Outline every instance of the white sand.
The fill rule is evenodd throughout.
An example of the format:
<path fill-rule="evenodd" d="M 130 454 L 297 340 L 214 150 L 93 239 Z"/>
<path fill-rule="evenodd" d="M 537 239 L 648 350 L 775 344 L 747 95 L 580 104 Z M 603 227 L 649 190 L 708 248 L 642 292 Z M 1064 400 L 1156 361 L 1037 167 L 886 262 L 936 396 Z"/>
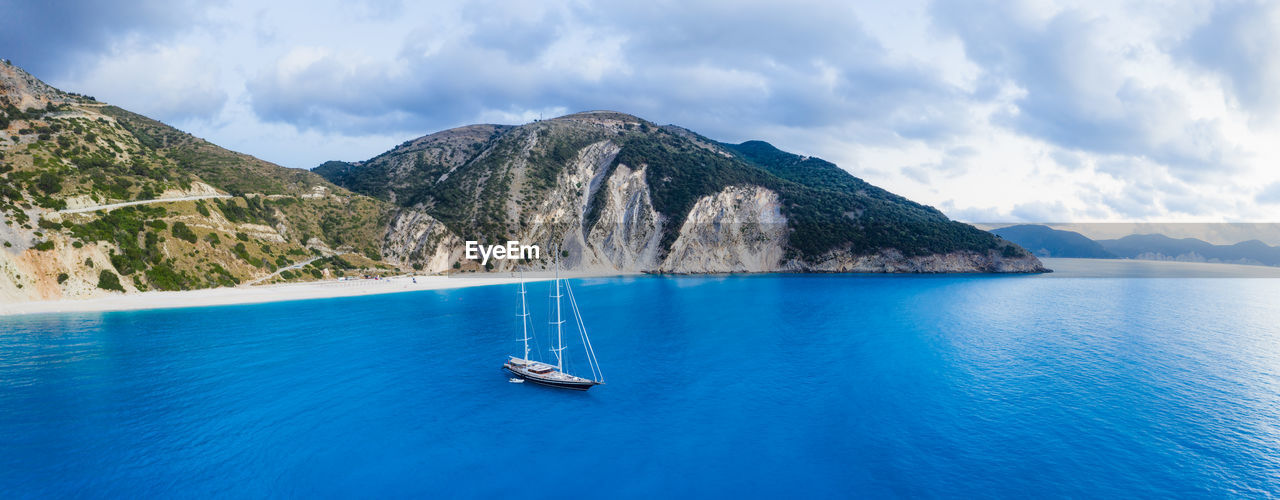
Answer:
<path fill-rule="evenodd" d="M 354 296 L 518 283 L 519 278 L 509 273 L 465 274 L 458 277 L 437 276 L 397 277 L 375 280 L 360 279 L 344 281 L 329 280 L 318 282 L 235 287 L 172 292 L 156 291 L 128 294 L 116 294 L 97 298 L 74 300 L 70 299 L 9 303 L 0 303 L 0 316 L 25 314 L 112 311 L 229 305 Z M 585 273 L 564 273 L 561 277 L 603 277 L 617 274 Z M 526 282 L 548 280 L 549 275 L 525 275 Z"/>

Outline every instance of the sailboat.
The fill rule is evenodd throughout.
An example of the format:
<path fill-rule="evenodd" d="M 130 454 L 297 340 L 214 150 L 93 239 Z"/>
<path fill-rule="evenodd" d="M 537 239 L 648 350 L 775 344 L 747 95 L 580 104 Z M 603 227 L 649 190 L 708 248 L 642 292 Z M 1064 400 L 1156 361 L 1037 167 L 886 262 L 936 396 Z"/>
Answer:
<path fill-rule="evenodd" d="M 583 391 L 604 383 L 602 374 L 571 288 L 567 281 L 562 282 L 558 274 L 559 266 L 557 261 L 555 269 L 555 276 L 551 289 L 550 299 L 554 299 L 556 321 L 550 323 L 556 327 L 556 347 L 549 349 L 555 355 L 555 364 L 532 360 L 530 356 L 530 316 L 526 299 L 526 290 L 522 273 L 519 291 L 521 307 L 522 339 L 524 350 L 522 357 L 510 356 L 503 368 L 515 376 L 510 381 L 523 380 L 546 386 Z M 591 372 L 590 378 L 574 375 L 566 372 L 564 368 L 564 338 L 561 300 L 567 296 Z"/>

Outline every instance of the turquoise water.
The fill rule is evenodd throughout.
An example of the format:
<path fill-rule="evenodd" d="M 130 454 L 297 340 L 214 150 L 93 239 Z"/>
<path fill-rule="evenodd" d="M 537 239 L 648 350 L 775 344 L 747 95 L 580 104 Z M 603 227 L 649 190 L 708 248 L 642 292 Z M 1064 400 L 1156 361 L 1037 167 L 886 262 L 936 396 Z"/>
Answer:
<path fill-rule="evenodd" d="M 0 492 L 5 497 L 408 496 L 568 498 L 666 496 L 686 497 L 909 496 L 1268 496 L 1280 491 L 1280 283 L 1270 279 L 1078 279 L 1029 276 L 774 276 L 646 277 L 573 281 L 608 384 L 583 394 L 508 382 L 499 368 L 505 356 L 518 350 L 513 286 L 502 286 L 230 307 L 0 318 Z M 531 284 L 531 299 L 545 293 L 545 284 Z M 532 300 L 541 321 L 545 304 Z"/>

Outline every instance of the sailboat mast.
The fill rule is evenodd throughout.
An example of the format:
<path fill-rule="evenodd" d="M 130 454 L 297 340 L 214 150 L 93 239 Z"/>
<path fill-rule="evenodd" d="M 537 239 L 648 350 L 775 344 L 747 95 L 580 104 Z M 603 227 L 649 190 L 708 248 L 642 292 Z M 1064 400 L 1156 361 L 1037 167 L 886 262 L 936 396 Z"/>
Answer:
<path fill-rule="evenodd" d="M 562 334 L 562 330 L 563 320 L 561 316 L 561 304 L 560 279 L 558 274 L 559 268 L 559 251 L 558 248 L 555 263 L 555 274 L 554 278 L 555 284 L 556 313 L 557 337 L 557 347 L 556 351 L 557 363 L 557 370 L 563 370 L 562 355 L 564 348 Z"/>
<path fill-rule="evenodd" d="M 525 285 L 523 278 L 523 274 L 521 271 L 520 276 L 520 291 L 522 311 L 522 339 L 524 346 L 524 354 L 523 359 L 528 360 L 530 352 L 529 344 L 528 323 L 528 319 L 529 313 L 527 309 L 527 305 Z"/>

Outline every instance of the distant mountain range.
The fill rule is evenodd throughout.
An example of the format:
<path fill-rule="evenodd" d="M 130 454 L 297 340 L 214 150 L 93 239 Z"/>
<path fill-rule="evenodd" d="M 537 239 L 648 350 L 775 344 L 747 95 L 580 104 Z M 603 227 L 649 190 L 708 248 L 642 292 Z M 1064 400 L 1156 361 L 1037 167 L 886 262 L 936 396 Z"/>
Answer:
<path fill-rule="evenodd" d="M 1009 241 L 1016 243 L 1040 257 L 1103 258 L 1116 258 L 1117 255 L 1109 251 L 1097 242 L 1077 232 L 1059 230 L 1043 225 L 1016 225 L 992 230 L 991 232 Z"/>
<path fill-rule="evenodd" d="M 1229 245 L 1216 245 L 1194 238 L 1175 239 L 1159 234 L 1146 234 L 1144 235 L 1132 235 L 1117 239 L 1097 241 L 1105 248 L 1120 257 L 1151 260 L 1176 260 L 1200 262 L 1214 262 L 1276 266 L 1280 266 L 1280 247 L 1274 247 L 1257 240 L 1252 240 Z"/>
<path fill-rule="evenodd" d="M 1118 258 L 1148 260 L 1162 260 L 1280 266 L 1280 247 L 1270 246 L 1260 240 L 1251 240 L 1229 245 L 1218 245 L 1194 238 L 1178 239 L 1159 234 L 1135 234 L 1116 239 L 1092 240 L 1079 233 L 1055 229 L 1042 225 L 1016 225 L 992 230 L 994 234 L 1023 247 L 1041 257 L 1090 258 Z"/>

